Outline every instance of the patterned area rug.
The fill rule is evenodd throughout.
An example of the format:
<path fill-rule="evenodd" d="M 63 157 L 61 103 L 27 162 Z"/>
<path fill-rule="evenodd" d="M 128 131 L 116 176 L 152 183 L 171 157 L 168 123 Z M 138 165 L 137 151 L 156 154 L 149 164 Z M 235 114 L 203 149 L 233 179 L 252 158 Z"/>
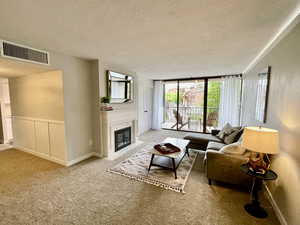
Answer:
<path fill-rule="evenodd" d="M 189 157 L 186 155 L 177 169 L 177 179 L 175 179 L 173 171 L 154 166 L 152 166 L 150 171 L 148 174 L 148 168 L 150 163 L 151 157 L 151 151 L 153 147 L 152 145 L 147 145 L 125 160 L 121 162 L 112 168 L 107 171 L 118 174 L 135 180 L 140 181 L 160 187 L 166 189 L 184 193 L 184 187 L 186 183 L 192 168 L 197 155 L 197 153 L 192 150 L 189 150 Z"/>

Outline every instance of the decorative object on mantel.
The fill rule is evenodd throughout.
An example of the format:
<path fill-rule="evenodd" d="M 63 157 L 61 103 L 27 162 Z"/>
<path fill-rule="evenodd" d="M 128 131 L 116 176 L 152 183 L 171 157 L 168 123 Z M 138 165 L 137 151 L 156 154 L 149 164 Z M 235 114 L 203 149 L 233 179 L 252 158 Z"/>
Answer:
<path fill-rule="evenodd" d="M 260 122 L 262 123 L 266 123 L 267 116 L 268 98 L 270 86 L 271 71 L 271 67 L 269 66 L 264 69 L 258 74 L 257 93 L 256 102 L 255 119 Z"/>
<path fill-rule="evenodd" d="M 243 136 L 242 147 L 252 151 L 248 164 L 251 171 L 257 173 L 261 174 L 265 174 L 268 170 L 270 166 L 269 158 L 267 154 L 279 154 L 278 135 L 278 131 L 273 129 L 258 127 L 246 127 L 244 129 Z"/>
<path fill-rule="evenodd" d="M 191 171 L 196 158 L 197 153 L 191 150 L 190 151 L 190 157 L 183 157 L 181 164 L 177 169 L 177 174 L 178 178 L 176 180 L 172 175 L 172 171 L 159 168 L 160 167 L 154 167 L 148 172 L 149 163 L 151 159 L 151 153 L 153 150 L 154 143 L 146 145 L 141 149 L 137 152 L 118 164 L 112 168 L 108 169 L 109 172 L 121 175 L 127 177 L 136 181 L 139 181 L 154 185 L 165 189 L 174 191 L 184 193 L 184 188 Z"/>
<path fill-rule="evenodd" d="M 101 105 L 101 110 L 104 111 L 112 111 L 113 109 L 111 105 L 109 105 L 110 99 L 110 97 L 102 97 L 101 100 L 102 104 Z"/>

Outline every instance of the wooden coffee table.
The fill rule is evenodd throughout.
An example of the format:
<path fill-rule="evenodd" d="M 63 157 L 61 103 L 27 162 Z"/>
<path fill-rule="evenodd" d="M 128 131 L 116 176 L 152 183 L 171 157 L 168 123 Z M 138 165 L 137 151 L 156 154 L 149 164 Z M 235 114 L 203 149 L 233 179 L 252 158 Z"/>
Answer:
<path fill-rule="evenodd" d="M 170 143 L 178 147 L 181 151 L 179 152 L 168 154 L 163 154 L 153 148 L 152 153 L 150 164 L 148 169 L 148 173 L 149 172 L 152 166 L 156 166 L 173 171 L 175 175 L 175 179 L 177 179 L 177 175 L 176 171 L 186 154 L 187 155 L 189 156 L 189 154 L 187 146 L 188 145 L 190 141 L 188 140 L 181 139 L 177 138 L 169 138 L 171 137 L 164 139 L 163 143 Z"/>

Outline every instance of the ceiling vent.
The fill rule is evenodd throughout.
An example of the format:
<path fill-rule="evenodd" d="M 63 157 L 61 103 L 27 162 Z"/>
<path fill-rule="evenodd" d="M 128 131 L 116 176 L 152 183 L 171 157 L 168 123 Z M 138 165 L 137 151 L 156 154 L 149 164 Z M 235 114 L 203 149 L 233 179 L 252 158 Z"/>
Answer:
<path fill-rule="evenodd" d="M 0 50 L 0 54 L 2 57 L 6 57 L 6 58 L 19 60 L 28 62 L 41 64 L 45 65 L 49 65 L 49 53 L 45 51 L 40 50 L 17 44 L 10 42 L 2 40 L 0 40 L 0 45 L 1 43 Z"/>

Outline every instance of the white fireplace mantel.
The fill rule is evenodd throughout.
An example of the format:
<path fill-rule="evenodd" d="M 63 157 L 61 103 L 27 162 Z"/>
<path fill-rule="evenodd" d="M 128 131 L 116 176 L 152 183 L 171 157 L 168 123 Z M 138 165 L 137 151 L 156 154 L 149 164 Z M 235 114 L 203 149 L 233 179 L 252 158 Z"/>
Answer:
<path fill-rule="evenodd" d="M 127 110 L 113 110 L 111 111 L 101 111 L 101 135 L 103 154 L 106 157 L 110 160 L 113 160 L 120 156 L 131 149 L 137 146 L 139 143 L 137 140 L 137 115 L 135 111 Z M 131 144 L 128 146 L 116 152 L 115 151 L 114 131 L 131 126 Z"/>

